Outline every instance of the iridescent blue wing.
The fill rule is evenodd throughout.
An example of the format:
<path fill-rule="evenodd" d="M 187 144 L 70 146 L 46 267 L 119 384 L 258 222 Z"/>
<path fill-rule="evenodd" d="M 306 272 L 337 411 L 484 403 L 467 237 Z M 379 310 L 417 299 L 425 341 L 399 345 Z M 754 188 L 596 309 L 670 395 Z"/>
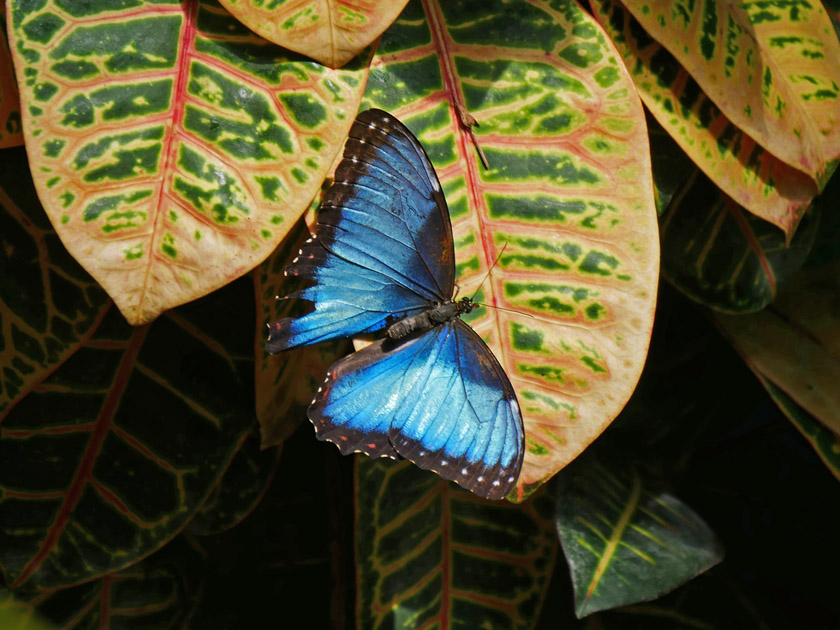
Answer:
<path fill-rule="evenodd" d="M 268 352 L 277 352 L 298 346 L 380 330 L 391 321 L 451 298 L 454 287 L 454 253 L 449 213 L 436 174 L 420 144 L 407 128 L 388 113 L 374 109 L 360 113 L 353 124 L 333 184 L 325 194 L 318 217 L 315 236 L 308 240 L 285 274 L 313 280 L 315 285 L 286 297 L 312 301 L 315 310 L 299 318 L 287 318 L 270 325 Z"/>
<path fill-rule="evenodd" d="M 343 453 L 362 452 L 372 456 L 401 456 L 486 498 L 500 499 L 512 490 L 518 478 L 524 455 L 524 431 L 515 393 L 506 375 L 488 347 L 469 326 L 456 319 L 401 343 L 383 339 L 335 363 L 309 409 L 309 414 L 319 439 L 335 442 Z"/>

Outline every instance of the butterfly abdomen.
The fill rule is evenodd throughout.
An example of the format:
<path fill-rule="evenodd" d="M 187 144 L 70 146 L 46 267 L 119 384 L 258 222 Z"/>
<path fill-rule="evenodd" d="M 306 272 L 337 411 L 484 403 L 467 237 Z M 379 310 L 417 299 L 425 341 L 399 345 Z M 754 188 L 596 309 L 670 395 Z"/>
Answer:
<path fill-rule="evenodd" d="M 420 313 L 403 318 L 392 324 L 386 330 L 387 336 L 393 340 L 402 339 L 414 332 L 421 332 L 451 320 L 461 314 L 470 312 L 474 306 L 469 298 L 464 298 L 458 302 L 450 301 L 430 308 Z"/>

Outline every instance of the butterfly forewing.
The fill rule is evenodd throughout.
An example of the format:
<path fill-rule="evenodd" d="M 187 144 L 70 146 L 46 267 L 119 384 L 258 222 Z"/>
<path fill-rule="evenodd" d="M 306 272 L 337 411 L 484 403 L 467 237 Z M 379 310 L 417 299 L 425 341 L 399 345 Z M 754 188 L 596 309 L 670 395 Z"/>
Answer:
<path fill-rule="evenodd" d="M 304 246 L 285 273 L 314 281 L 314 285 L 291 296 L 310 301 L 315 309 L 302 317 L 285 319 L 270 325 L 268 351 L 277 352 L 297 346 L 381 330 L 389 322 L 450 298 L 454 285 L 454 257 L 450 220 L 437 178 L 422 148 L 407 129 L 391 115 L 379 110 L 369 110 L 360 114 L 354 123 L 332 186 L 325 193 L 315 235 Z"/>

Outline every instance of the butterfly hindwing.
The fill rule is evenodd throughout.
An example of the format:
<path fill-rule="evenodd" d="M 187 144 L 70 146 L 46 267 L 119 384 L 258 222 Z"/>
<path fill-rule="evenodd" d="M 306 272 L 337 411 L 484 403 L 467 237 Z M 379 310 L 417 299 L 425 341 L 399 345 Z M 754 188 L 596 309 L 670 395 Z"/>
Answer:
<path fill-rule="evenodd" d="M 449 215 L 437 178 L 425 152 L 410 132 L 392 116 L 380 110 L 368 110 L 359 114 L 353 125 L 332 185 L 324 195 L 315 234 L 285 271 L 289 275 L 312 280 L 315 284 L 290 296 L 311 301 L 315 310 L 299 318 L 286 318 L 271 325 L 267 350 L 277 352 L 302 345 L 381 330 L 392 320 L 421 311 L 430 304 L 450 299 L 454 286 L 454 253 Z"/>
<path fill-rule="evenodd" d="M 361 451 L 374 456 L 402 456 L 486 498 L 499 499 L 508 494 L 515 484 L 524 454 L 524 436 L 516 398 L 509 381 L 487 345 L 465 324 L 456 319 L 400 343 L 383 339 L 333 365 L 324 384 L 310 407 L 309 414 L 319 438 L 336 442 L 343 452 Z"/>

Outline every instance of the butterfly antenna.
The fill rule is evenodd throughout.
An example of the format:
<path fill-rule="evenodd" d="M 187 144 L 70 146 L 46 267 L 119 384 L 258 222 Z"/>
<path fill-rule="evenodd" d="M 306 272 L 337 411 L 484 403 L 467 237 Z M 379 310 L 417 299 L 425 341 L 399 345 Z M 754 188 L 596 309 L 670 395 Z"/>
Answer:
<path fill-rule="evenodd" d="M 484 303 L 474 302 L 474 304 L 487 307 L 518 314 L 530 317 L 536 319 L 536 316 L 530 313 L 525 312 L 507 308 L 505 307 L 501 307 Z"/>
<path fill-rule="evenodd" d="M 483 285 L 487 280 L 492 270 L 498 263 L 504 251 L 507 246 L 508 242 L 505 242 L 498 254 L 496 258 L 483 279 L 476 291 L 470 299 L 472 301 L 481 289 Z"/>
<path fill-rule="evenodd" d="M 470 299 L 472 302 L 489 276 L 492 270 L 498 263 L 504 251 L 507 246 L 508 242 L 505 242 L 496 258 L 476 291 Z M 505 311 L 527 316 L 535 319 L 535 315 L 528 313 L 485 303 L 474 302 L 474 304 Z"/>

